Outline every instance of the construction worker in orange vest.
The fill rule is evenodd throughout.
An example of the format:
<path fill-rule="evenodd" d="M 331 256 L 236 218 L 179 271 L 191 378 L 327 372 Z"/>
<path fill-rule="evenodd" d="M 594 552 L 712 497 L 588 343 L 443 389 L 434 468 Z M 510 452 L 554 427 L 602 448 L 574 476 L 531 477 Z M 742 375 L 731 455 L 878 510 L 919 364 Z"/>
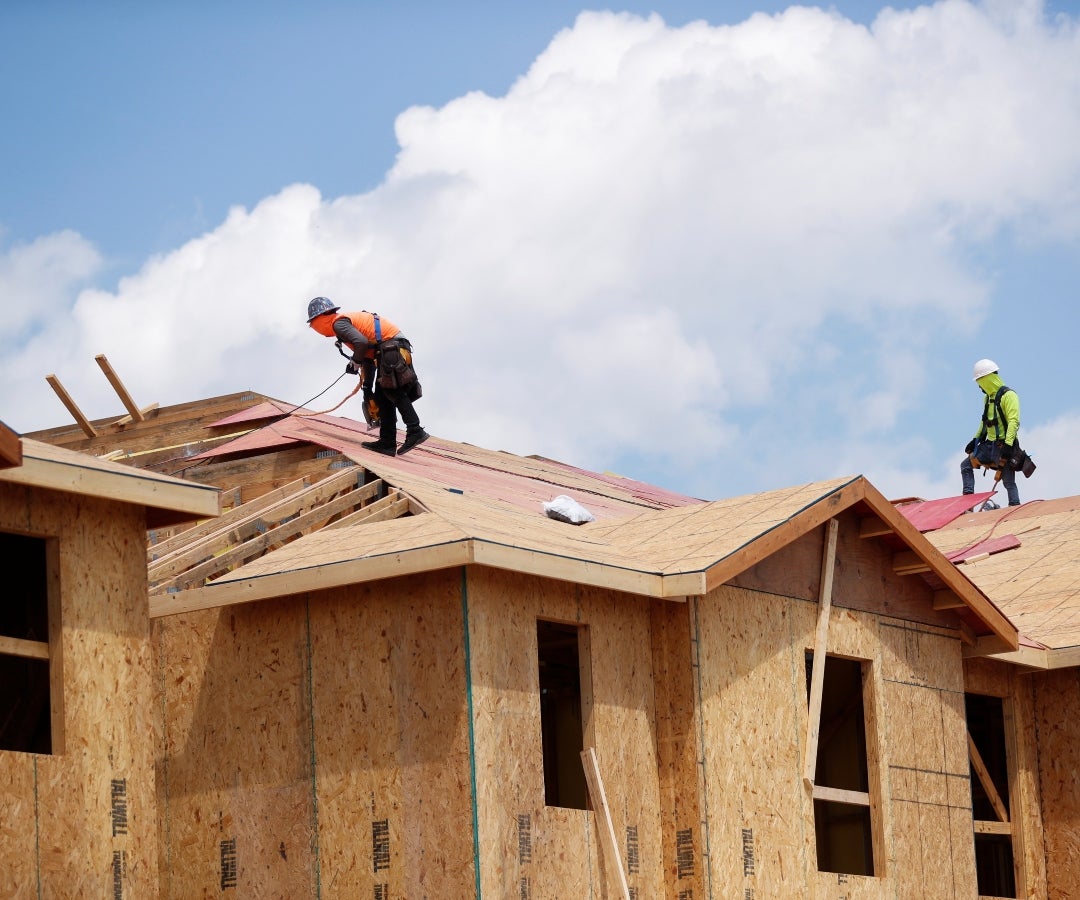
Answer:
<path fill-rule="evenodd" d="M 307 321 L 312 329 L 325 336 L 335 338 L 339 347 L 345 344 L 353 353 L 345 369 L 348 373 L 362 375 L 365 402 L 373 396 L 379 412 L 379 440 L 371 442 L 363 442 L 361 446 L 386 455 L 404 454 L 428 438 L 428 433 L 422 428 L 413 404 L 423 394 L 412 363 L 412 346 L 395 324 L 377 314 L 366 311 L 344 313 L 326 297 L 317 297 L 308 302 Z M 398 412 L 406 426 L 406 435 L 401 447 L 396 446 Z"/>

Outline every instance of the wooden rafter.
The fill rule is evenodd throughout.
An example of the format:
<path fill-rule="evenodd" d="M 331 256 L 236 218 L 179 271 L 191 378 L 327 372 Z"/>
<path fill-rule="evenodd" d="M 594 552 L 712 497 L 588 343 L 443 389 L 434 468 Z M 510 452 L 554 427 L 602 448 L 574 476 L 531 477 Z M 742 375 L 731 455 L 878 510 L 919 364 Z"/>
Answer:
<path fill-rule="evenodd" d="M 84 433 L 89 438 L 95 438 L 98 433 L 94 427 L 65 389 L 55 374 L 51 374 L 45 377 L 48 383 Z"/>
<path fill-rule="evenodd" d="M 362 483 L 367 470 L 355 466 L 308 486 L 301 480 L 294 482 L 292 493 L 273 492 L 269 501 L 263 497 L 237 507 L 219 521 L 204 523 L 170 539 L 166 553 L 150 563 L 151 593 L 155 595 L 201 587 L 209 580 L 297 538 L 322 528 L 351 525 L 400 517 L 410 512 L 410 499 L 394 490 L 384 497 L 388 487 L 380 480 Z"/>
<path fill-rule="evenodd" d="M 2 423 L 0 423 L 0 468 L 9 468 L 21 465 L 22 461 L 22 444 L 19 435 Z"/>
<path fill-rule="evenodd" d="M 127 410 L 131 420 L 136 421 L 143 421 L 145 417 L 130 395 L 104 354 L 98 354 L 95 359 L 102 371 Z"/>

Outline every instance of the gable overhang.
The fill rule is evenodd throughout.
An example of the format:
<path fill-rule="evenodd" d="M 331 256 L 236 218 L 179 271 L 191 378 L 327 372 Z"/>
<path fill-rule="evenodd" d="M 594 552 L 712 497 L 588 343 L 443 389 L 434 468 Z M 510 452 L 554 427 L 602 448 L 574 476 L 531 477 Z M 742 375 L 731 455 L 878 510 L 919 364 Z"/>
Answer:
<path fill-rule="evenodd" d="M 86 454 L 61 449 L 29 439 L 22 439 L 22 464 L 0 470 L 0 482 L 48 489 L 64 493 L 107 499 L 145 507 L 148 528 L 164 527 L 219 515 L 220 509 L 219 490 L 113 463 Z"/>
<path fill-rule="evenodd" d="M 840 513 L 861 504 L 882 522 L 882 532 L 895 535 L 929 572 L 937 576 L 945 586 L 984 627 L 993 646 L 1000 650 L 1016 650 L 1020 644 L 1017 629 L 997 607 L 905 518 L 887 499 L 862 476 L 858 476 L 806 506 L 764 533 L 750 540 L 705 570 L 706 589 L 711 590 L 725 583 L 797 539 L 819 527 Z"/>

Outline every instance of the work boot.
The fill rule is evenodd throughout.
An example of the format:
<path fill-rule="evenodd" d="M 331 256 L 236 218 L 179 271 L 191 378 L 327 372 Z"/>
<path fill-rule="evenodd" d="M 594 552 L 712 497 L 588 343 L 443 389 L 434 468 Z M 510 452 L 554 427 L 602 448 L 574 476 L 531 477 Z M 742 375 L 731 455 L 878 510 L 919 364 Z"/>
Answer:
<path fill-rule="evenodd" d="M 406 436 L 399 450 L 399 454 L 404 454 L 414 447 L 428 439 L 429 435 L 426 431 L 418 427 L 415 431 L 411 430 L 407 431 Z"/>
<path fill-rule="evenodd" d="M 361 446 L 379 453 L 390 456 L 395 456 L 396 452 L 396 445 L 392 442 L 387 443 L 381 440 L 377 441 L 362 442 Z"/>

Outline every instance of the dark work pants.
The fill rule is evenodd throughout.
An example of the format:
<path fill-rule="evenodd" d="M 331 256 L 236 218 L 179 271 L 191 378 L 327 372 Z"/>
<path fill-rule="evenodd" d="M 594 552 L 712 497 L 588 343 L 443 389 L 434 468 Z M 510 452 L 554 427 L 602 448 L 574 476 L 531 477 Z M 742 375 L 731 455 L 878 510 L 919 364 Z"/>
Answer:
<path fill-rule="evenodd" d="M 405 390 L 395 389 L 384 389 L 376 383 L 373 394 L 377 404 L 380 418 L 380 442 L 387 444 L 396 444 L 397 416 L 399 411 L 408 432 L 415 432 L 421 428 L 419 417 Z"/>

